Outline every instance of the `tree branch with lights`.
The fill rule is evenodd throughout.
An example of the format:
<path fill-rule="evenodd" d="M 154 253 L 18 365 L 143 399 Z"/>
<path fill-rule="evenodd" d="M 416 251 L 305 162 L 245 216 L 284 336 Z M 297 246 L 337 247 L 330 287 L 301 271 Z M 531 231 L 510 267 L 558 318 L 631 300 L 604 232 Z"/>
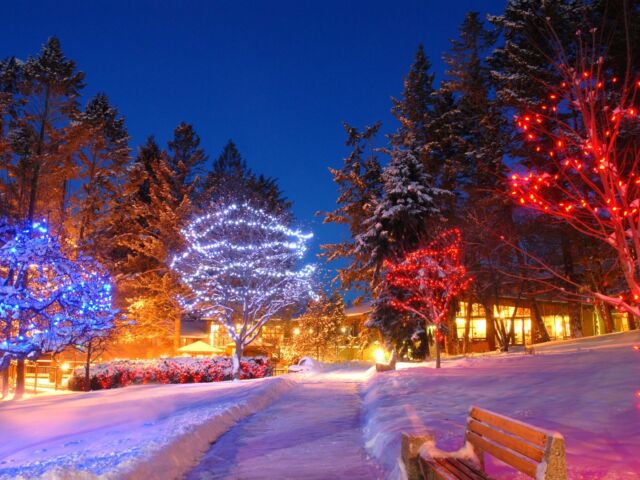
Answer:
<path fill-rule="evenodd" d="M 436 353 L 436 368 L 440 368 L 440 343 L 444 337 L 443 326 L 454 299 L 467 288 L 471 280 L 462 261 L 461 236 L 459 229 L 451 229 L 443 232 L 425 247 L 408 253 L 398 262 L 385 262 L 385 281 L 398 293 L 389 302 L 392 307 L 414 315 L 425 322 L 425 330 L 427 325 L 435 325 Z"/>
<path fill-rule="evenodd" d="M 214 320 L 223 326 L 235 344 L 236 350 L 233 365 L 235 378 L 239 378 L 239 363 L 245 348 L 256 339 L 264 325 L 274 316 L 314 295 L 312 289 L 312 278 L 315 268 L 312 264 L 296 269 L 296 265 L 302 260 L 307 249 L 306 243 L 313 236 L 287 227 L 279 217 L 246 204 L 238 205 L 232 204 L 194 219 L 183 231 L 187 249 L 173 259 L 171 266 L 181 277 L 182 281 L 191 293 L 182 300 L 182 305 L 186 310 Z"/>
<path fill-rule="evenodd" d="M 615 294 L 606 294 L 583 287 L 588 294 L 632 315 L 640 316 L 640 123 L 636 104 L 640 81 L 629 65 L 626 72 L 620 78 L 608 68 L 605 48 L 598 46 L 595 28 L 587 41 L 579 35 L 577 60 L 571 63 L 562 49 L 558 46 L 558 59 L 555 66 L 563 79 L 560 85 L 549 88 L 549 97 L 537 110 L 516 116 L 516 122 L 531 145 L 531 163 L 535 164 L 525 173 L 512 175 L 512 195 L 520 205 L 562 221 L 581 233 L 601 241 L 613 249 L 623 280 Z M 549 35 L 555 38 L 551 29 Z"/>

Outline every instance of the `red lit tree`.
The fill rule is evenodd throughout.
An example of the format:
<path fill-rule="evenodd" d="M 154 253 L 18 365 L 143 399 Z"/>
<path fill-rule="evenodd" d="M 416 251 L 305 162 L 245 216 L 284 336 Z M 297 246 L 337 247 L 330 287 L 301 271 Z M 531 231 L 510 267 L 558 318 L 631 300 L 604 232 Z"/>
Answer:
<path fill-rule="evenodd" d="M 569 62 L 560 47 L 555 65 L 563 80 L 560 85 L 549 89 L 548 99 L 536 111 L 517 116 L 516 121 L 526 139 L 531 143 L 530 163 L 534 166 L 526 174 L 512 174 L 512 195 L 519 204 L 566 223 L 576 230 L 611 247 L 622 279 L 615 287 L 615 293 L 596 291 L 584 285 L 573 285 L 582 291 L 631 315 L 640 316 L 640 120 L 636 104 L 640 82 L 630 66 L 619 77 L 607 63 L 606 48 L 599 47 L 593 29 L 590 40 L 577 42 L 578 53 L 576 62 Z M 556 273 L 557 277 L 571 283 L 570 279 Z"/>
<path fill-rule="evenodd" d="M 453 300 L 468 286 L 471 280 L 462 262 L 461 237 L 459 229 L 450 229 L 442 233 L 426 246 L 407 254 L 398 262 L 385 262 L 387 284 L 397 293 L 390 301 L 391 307 L 413 314 L 425 322 L 425 330 L 428 325 L 435 325 L 436 351 L 436 368 L 440 368 L 440 344 L 444 336 L 442 326 L 446 318 Z"/>

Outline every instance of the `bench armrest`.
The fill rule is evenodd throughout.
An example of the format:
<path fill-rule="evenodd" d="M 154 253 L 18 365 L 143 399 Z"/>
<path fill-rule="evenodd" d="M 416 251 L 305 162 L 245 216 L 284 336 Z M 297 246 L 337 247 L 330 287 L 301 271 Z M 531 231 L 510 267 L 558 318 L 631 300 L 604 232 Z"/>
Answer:
<path fill-rule="evenodd" d="M 401 442 L 401 462 L 404 467 L 407 476 L 407 480 L 422 480 L 422 476 L 418 459 L 422 448 L 426 444 L 435 444 L 434 436 L 430 433 L 426 432 L 419 435 L 402 433 Z"/>

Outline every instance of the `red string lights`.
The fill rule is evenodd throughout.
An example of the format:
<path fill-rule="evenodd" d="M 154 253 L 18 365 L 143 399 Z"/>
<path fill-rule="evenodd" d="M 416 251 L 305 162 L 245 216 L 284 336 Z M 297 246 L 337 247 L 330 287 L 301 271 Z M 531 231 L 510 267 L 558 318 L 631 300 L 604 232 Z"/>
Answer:
<path fill-rule="evenodd" d="M 424 248 L 408 253 L 399 262 L 385 262 L 387 283 L 401 293 L 389 302 L 393 308 L 415 314 L 427 323 L 436 326 L 436 368 L 440 368 L 440 342 L 443 337 L 442 326 L 454 298 L 467 288 L 471 280 L 462 262 L 461 235 L 459 230 L 454 228 L 443 232 Z"/>
<path fill-rule="evenodd" d="M 640 85 L 638 80 L 605 79 L 603 58 L 591 61 L 585 57 L 579 60 L 580 69 L 561 64 L 559 69 L 565 79 L 538 111 L 517 116 L 516 123 L 531 146 L 530 161 L 536 166 L 524 174 L 514 173 L 511 178 L 511 194 L 518 204 L 564 221 L 577 230 L 606 243 L 614 249 L 627 289 L 614 295 L 592 292 L 597 298 L 633 315 L 640 315 L 640 144 L 638 136 L 640 125 L 636 100 Z"/>

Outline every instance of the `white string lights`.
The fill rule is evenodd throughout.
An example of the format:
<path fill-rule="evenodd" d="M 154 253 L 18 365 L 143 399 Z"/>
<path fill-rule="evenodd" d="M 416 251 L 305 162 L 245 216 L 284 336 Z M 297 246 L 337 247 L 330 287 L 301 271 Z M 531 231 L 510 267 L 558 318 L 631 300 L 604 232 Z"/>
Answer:
<path fill-rule="evenodd" d="M 177 272 L 192 294 L 181 300 L 183 308 L 206 318 L 212 318 L 224 326 L 236 345 L 236 364 L 243 349 L 259 335 L 262 327 L 273 316 L 287 307 L 314 296 L 311 279 L 315 271 L 314 264 L 295 269 L 307 251 L 306 243 L 313 236 L 288 227 L 276 216 L 246 204 L 239 205 L 233 204 L 195 219 L 182 231 L 188 247 L 171 261 L 171 268 Z"/>

